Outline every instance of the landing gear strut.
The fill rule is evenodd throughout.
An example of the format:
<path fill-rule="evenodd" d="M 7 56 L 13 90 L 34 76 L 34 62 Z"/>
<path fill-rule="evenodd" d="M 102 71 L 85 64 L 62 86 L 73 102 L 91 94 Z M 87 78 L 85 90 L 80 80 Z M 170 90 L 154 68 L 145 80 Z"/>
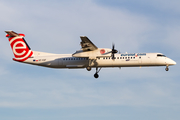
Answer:
<path fill-rule="evenodd" d="M 98 73 L 101 69 L 100 67 L 99 71 L 97 66 L 96 69 L 96 73 L 94 75 L 95 78 L 98 78 L 99 77 Z"/>
<path fill-rule="evenodd" d="M 169 71 L 169 69 L 167 65 L 165 69 L 167 71 Z"/>

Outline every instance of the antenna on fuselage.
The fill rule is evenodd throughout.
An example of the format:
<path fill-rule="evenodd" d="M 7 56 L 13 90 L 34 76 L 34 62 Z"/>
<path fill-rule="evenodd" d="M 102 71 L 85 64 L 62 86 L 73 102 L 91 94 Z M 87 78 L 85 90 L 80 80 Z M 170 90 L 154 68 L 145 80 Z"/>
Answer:
<path fill-rule="evenodd" d="M 119 54 L 121 54 L 120 50 L 119 49 Z"/>

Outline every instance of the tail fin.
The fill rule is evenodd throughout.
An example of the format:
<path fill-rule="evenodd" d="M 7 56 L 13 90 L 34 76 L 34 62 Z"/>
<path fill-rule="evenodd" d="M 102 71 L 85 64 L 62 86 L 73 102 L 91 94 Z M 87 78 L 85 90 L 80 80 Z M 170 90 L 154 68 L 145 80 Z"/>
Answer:
<path fill-rule="evenodd" d="M 13 31 L 4 31 L 7 33 L 6 37 L 8 37 L 10 44 L 11 47 L 14 55 L 16 57 L 14 58 L 13 59 L 13 60 L 22 62 L 26 60 L 33 55 L 33 53 L 30 48 L 26 42 L 24 38 L 25 36 L 24 34 L 20 34 L 16 33 Z"/>

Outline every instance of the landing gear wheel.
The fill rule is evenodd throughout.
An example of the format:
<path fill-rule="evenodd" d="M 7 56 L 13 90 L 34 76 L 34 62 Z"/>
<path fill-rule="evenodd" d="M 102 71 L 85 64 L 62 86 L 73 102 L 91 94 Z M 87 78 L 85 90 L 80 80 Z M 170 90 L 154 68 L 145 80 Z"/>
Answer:
<path fill-rule="evenodd" d="M 99 76 L 96 72 L 94 75 L 95 78 L 98 78 Z"/>
<path fill-rule="evenodd" d="M 167 67 L 164 69 L 167 71 L 169 71 L 169 68 Z"/>
<path fill-rule="evenodd" d="M 95 78 L 98 78 L 100 76 L 98 74 L 101 69 L 100 67 L 99 71 L 97 66 L 96 69 L 96 73 L 94 75 Z"/>

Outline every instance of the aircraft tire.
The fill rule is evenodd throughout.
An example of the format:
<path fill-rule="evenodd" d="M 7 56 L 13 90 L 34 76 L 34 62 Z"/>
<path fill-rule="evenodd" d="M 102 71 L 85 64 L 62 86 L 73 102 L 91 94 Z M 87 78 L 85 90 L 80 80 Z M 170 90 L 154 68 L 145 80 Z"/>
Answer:
<path fill-rule="evenodd" d="M 94 75 L 95 78 L 98 78 L 99 76 L 96 72 Z"/>

